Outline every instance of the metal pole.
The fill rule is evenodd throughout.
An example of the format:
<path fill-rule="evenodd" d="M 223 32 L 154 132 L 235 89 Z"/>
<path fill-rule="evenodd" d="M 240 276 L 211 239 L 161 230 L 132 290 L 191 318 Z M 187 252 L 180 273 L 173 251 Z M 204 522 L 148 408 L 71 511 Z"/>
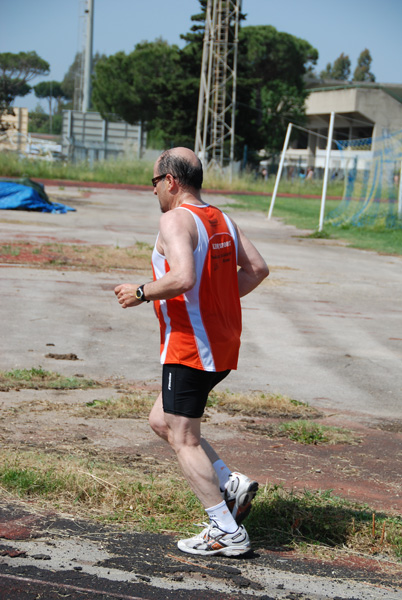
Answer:
<path fill-rule="evenodd" d="M 203 122 L 204 118 L 208 119 L 208 115 L 204 115 L 204 109 L 206 98 L 209 93 L 207 81 L 207 75 L 208 59 L 211 48 L 210 50 L 211 12 L 211 0 L 208 0 L 206 11 L 204 36 L 203 45 L 202 63 L 201 70 L 199 95 L 196 132 L 195 147 L 195 153 L 199 156 L 201 152 L 201 159 L 203 163 L 206 157 L 202 156 L 203 146 L 203 142 L 202 138 L 203 128 Z"/>
<path fill-rule="evenodd" d="M 324 217 L 326 196 L 328 180 L 329 169 L 329 165 L 331 150 L 333 133 L 334 125 L 334 121 L 335 113 L 331 111 L 329 127 L 327 146 L 325 168 L 324 177 L 321 202 L 320 215 L 319 226 L 318 231 L 322 231 Z"/>
<path fill-rule="evenodd" d="M 214 35 L 216 24 L 216 0 L 208 0 L 206 19 L 206 24 L 209 32 L 206 41 L 208 49 L 207 55 L 208 59 L 205 94 L 205 103 L 203 117 L 203 128 L 201 148 L 201 158 L 204 167 L 207 166 L 207 142 L 208 126 L 210 122 L 210 109 L 209 105 L 211 96 L 211 89 L 212 67 L 214 48 L 213 50 L 214 42 Z"/>
<path fill-rule="evenodd" d="M 292 123 L 289 123 L 288 126 L 283 148 L 279 166 L 277 174 L 274 188 L 272 196 L 269 210 L 267 219 L 270 219 L 272 215 L 278 188 L 284 163 L 285 155 L 288 145 L 292 128 Z"/>
<path fill-rule="evenodd" d="M 91 102 L 91 87 L 92 65 L 93 42 L 94 0 L 87 0 L 88 2 L 86 11 L 87 21 L 87 31 L 85 52 L 84 75 L 83 102 L 82 109 L 83 113 L 89 111 Z"/>
<path fill-rule="evenodd" d="M 231 131 L 230 150 L 230 183 L 232 182 L 233 176 L 234 155 L 235 139 L 235 128 L 236 106 L 237 78 L 237 66 L 238 44 L 239 22 L 239 15 L 241 11 L 241 0 L 238 3 L 235 7 L 236 15 L 235 23 L 234 42 L 233 69 L 233 76 L 232 99 Z"/>

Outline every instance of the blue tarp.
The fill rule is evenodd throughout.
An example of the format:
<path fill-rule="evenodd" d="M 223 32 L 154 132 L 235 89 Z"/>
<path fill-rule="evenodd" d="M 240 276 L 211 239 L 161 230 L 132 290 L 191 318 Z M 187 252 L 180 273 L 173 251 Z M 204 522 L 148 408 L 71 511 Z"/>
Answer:
<path fill-rule="evenodd" d="M 63 214 L 69 211 L 75 211 L 75 209 L 59 203 L 53 203 L 49 200 L 42 184 L 26 179 L 21 182 L 11 181 L 0 181 L 0 209 L 33 211 L 51 213 L 58 213 Z"/>

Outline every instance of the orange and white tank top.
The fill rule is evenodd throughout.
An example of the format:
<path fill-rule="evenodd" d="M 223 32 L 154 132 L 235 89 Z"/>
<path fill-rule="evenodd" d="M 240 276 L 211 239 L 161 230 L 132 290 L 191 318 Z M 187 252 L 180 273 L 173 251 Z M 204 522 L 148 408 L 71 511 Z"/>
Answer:
<path fill-rule="evenodd" d="M 198 243 L 194 253 L 197 282 L 191 290 L 173 299 L 155 301 L 154 306 L 160 323 L 161 341 L 160 351 L 162 364 L 181 364 L 207 371 L 222 371 L 237 368 L 242 323 L 237 274 L 237 263 L 238 241 L 236 231 L 231 221 L 221 210 L 209 205 L 198 205 L 184 204 L 174 210 L 186 210 L 191 213 L 196 223 L 198 234 Z M 159 279 L 170 270 L 166 258 L 157 251 L 155 243 L 152 258 L 154 279 Z"/>

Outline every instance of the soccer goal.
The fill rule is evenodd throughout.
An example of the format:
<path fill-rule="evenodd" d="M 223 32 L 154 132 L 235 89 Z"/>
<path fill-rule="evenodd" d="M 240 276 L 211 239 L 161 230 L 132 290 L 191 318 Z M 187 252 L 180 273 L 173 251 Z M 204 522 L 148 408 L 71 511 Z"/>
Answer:
<path fill-rule="evenodd" d="M 325 223 L 334 226 L 349 225 L 359 227 L 402 228 L 402 130 L 391 134 L 361 139 L 339 140 L 333 137 L 334 112 L 332 113 L 328 132 L 323 175 L 321 205 L 318 223 L 319 232 Z M 279 185 L 286 159 L 292 127 L 298 127 L 290 123 L 287 132 L 282 152 L 268 214 L 268 220 L 272 215 Z M 335 180 L 343 183 L 342 198 L 335 209 L 325 215 L 325 204 L 328 183 Z"/>

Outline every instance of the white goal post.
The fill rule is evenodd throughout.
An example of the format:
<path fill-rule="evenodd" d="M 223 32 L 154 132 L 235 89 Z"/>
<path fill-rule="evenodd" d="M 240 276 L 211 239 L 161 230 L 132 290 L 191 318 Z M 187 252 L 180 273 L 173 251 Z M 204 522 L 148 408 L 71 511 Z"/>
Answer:
<path fill-rule="evenodd" d="M 322 231 L 325 209 L 326 196 L 330 161 L 333 132 L 334 129 L 335 113 L 331 111 L 328 133 L 326 155 L 324 174 L 322 193 L 320 213 L 318 230 Z M 271 200 L 269 211 L 267 217 L 268 221 L 271 218 L 282 173 L 285 159 L 286 152 L 288 147 L 293 124 L 289 122 L 286 134 L 279 165 Z"/>

